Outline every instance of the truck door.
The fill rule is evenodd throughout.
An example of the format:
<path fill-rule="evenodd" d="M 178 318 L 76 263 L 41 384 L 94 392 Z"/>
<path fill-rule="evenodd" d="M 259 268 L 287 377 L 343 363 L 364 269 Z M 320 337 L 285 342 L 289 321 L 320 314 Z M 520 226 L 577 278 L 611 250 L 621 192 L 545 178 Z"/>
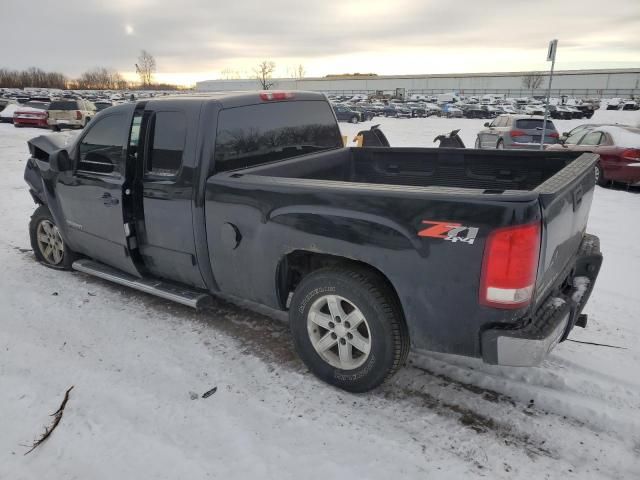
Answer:
<path fill-rule="evenodd" d="M 71 154 L 75 161 L 74 171 L 58 176 L 56 188 L 58 201 L 65 221 L 69 245 L 75 250 L 99 261 L 133 275 L 139 276 L 138 270 L 132 260 L 128 246 L 123 215 L 123 199 L 126 181 L 125 172 L 125 160 L 130 124 L 131 113 L 133 106 L 129 109 L 121 109 L 97 119 L 83 132 L 75 150 Z"/>
<path fill-rule="evenodd" d="M 197 131 L 198 133 L 197 116 L 182 104 L 165 101 L 147 104 L 142 118 L 141 139 L 141 150 L 144 154 L 139 157 L 137 188 L 143 191 L 138 206 L 143 214 L 137 216 L 137 237 L 139 249 L 145 269 L 152 275 L 198 287 L 205 287 L 196 259 L 193 219 L 194 184 L 196 173 Z M 190 118 L 193 124 L 187 124 Z"/>

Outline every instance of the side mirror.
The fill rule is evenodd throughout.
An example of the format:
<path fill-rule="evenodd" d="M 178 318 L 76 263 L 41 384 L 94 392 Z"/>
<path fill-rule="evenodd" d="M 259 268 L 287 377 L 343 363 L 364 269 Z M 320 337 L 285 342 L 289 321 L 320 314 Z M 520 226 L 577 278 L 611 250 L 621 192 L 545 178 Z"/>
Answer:
<path fill-rule="evenodd" d="M 485 122 L 484 125 L 484 127 L 489 127 L 491 126 L 490 123 L 491 122 Z"/>
<path fill-rule="evenodd" d="M 562 137 L 567 138 L 569 136 L 568 132 L 563 132 L 562 135 Z"/>
<path fill-rule="evenodd" d="M 64 172 L 72 170 L 73 166 L 72 162 L 67 151 L 65 150 L 60 150 L 54 154 L 49 157 L 49 165 L 51 170 L 55 172 Z"/>

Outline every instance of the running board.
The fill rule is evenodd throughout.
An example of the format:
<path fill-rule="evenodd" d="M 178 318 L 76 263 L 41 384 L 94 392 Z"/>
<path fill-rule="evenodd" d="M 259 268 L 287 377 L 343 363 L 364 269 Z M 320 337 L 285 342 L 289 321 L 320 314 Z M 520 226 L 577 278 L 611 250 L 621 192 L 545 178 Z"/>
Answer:
<path fill-rule="evenodd" d="M 75 270 L 103 279 L 178 303 L 197 309 L 203 308 L 211 302 L 212 298 L 209 294 L 187 288 L 159 280 L 150 278 L 138 278 L 103 264 L 87 259 L 83 259 L 73 262 L 72 267 Z"/>

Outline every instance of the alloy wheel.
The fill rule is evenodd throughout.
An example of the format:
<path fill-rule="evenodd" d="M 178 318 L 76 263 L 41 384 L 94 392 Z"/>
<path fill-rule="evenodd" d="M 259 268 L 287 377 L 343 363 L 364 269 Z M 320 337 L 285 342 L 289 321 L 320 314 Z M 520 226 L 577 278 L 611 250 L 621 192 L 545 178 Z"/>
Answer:
<path fill-rule="evenodd" d="M 371 348 L 371 330 L 362 312 L 351 302 L 343 297 L 335 295 L 326 295 L 319 298 L 312 304 L 307 317 L 307 329 L 311 343 L 317 353 L 324 361 L 337 368 L 344 370 L 353 370 L 364 364 L 369 356 Z"/>
<path fill-rule="evenodd" d="M 53 223 L 48 220 L 42 220 L 38 225 L 36 234 L 37 236 L 37 244 L 40 252 L 45 261 L 51 265 L 57 266 L 61 264 L 64 254 L 64 244 L 58 228 Z"/>

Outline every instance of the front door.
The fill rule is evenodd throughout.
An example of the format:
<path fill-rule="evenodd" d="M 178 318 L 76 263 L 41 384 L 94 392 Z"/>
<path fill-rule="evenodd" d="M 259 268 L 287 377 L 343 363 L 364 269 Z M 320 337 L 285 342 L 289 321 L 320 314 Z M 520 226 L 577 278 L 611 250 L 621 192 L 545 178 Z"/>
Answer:
<path fill-rule="evenodd" d="M 133 275 L 140 276 L 130 254 L 123 216 L 123 198 L 126 189 L 125 162 L 126 149 L 129 132 L 132 106 L 101 117 L 91 124 L 83 134 L 71 155 L 76 158 L 74 172 L 63 172 L 58 177 L 56 187 L 59 206 L 66 225 L 67 241 L 72 249 L 113 267 Z"/>

